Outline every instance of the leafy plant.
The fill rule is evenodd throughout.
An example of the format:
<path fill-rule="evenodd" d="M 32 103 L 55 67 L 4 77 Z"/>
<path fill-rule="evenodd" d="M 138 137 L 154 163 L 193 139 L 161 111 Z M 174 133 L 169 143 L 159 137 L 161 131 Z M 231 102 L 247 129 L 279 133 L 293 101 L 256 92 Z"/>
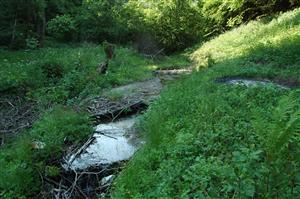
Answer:
<path fill-rule="evenodd" d="M 29 50 L 37 49 L 38 45 L 39 45 L 39 43 L 37 39 L 33 37 L 29 38 L 27 38 L 26 41 L 26 49 L 31 49 Z"/>
<path fill-rule="evenodd" d="M 254 124 L 256 131 L 259 136 L 260 140 L 263 144 L 266 155 L 266 163 L 269 174 L 268 178 L 266 179 L 268 184 L 268 189 L 275 191 L 269 195 L 271 197 L 277 197 L 281 195 L 280 190 L 286 189 L 290 189 L 293 195 L 293 190 L 297 188 L 295 183 L 296 179 L 299 174 L 297 168 L 300 162 L 298 154 L 300 153 L 299 147 L 300 133 L 300 112 L 299 105 L 296 100 L 289 96 L 287 97 L 283 97 L 279 102 L 278 106 L 275 108 L 267 122 L 263 115 L 258 113 L 255 116 Z"/>
<path fill-rule="evenodd" d="M 62 158 L 62 152 L 69 146 L 80 142 L 91 134 L 92 130 L 89 124 L 89 120 L 87 116 L 83 114 L 79 114 L 69 108 L 63 107 L 57 107 L 52 110 L 47 112 L 43 116 L 33 127 L 28 133 L 21 136 L 4 149 L 0 151 L 0 170 L 6 172 L 0 172 L 0 193 L 9 199 L 12 192 L 14 196 L 34 197 L 40 191 L 41 177 L 40 175 L 55 176 L 59 175 L 59 169 L 60 165 L 57 165 L 54 160 L 58 160 Z M 34 147 L 35 143 L 41 143 L 42 147 Z"/>
<path fill-rule="evenodd" d="M 62 16 L 57 16 L 49 21 L 47 25 L 47 29 L 48 33 L 58 39 L 62 40 L 67 41 L 71 39 L 71 36 L 76 27 L 75 26 L 75 22 L 71 16 L 69 15 L 60 15 Z"/>
<path fill-rule="evenodd" d="M 291 12 L 286 13 L 268 23 L 253 22 L 228 32 L 200 46 L 195 55 L 196 66 L 207 63 L 206 55 L 210 55 L 214 62 L 213 66 L 194 73 L 189 76 L 178 81 L 163 92 L 158 100 L 152 104 L 144 116 L 141 131 L 147 140 L 147 144 L 136 155 L 126 168 L 116 180 L 112 194 L 112 198 L 242 198 L 298 198 L 300 194 L 299 184 L 300 180 L 299 165 L 299 102 L 300 96 L 299 89 L 283 89 L 279 86 L 260 85 L 252 86 L 224 84 L 215 82 L 219 77 L 251 77 L 255 79 L 267 78 L 276 82 L 281 78 L 287 81 L 293 79 L 299 82 L 299 66 L 300 61 L 297 57 L 300 48 L 298 40 L 299 36 L 298 18 L 299 8 Z M 292 33 L 287 40 L 287 32 Z M 252 115 L 258 115 L 254 120 Z"/>

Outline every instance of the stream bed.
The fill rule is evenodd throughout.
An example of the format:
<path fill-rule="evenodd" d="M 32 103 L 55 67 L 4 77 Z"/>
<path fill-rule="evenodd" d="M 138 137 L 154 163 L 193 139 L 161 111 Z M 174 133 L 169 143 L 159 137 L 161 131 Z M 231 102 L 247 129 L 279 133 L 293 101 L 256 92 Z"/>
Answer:
<path fill-rule="evenodd" d="M 259 86 L 263 86 L 266 87 L 271 86 L 276 87 L 280 89 L 290 89 L 295 86 L 288 85 L 291 84 L 286 82 L 284 83 L 280 82 L 282 81 L 272 81 L 268 79 L 255 78 L 239 77 L 224 77 L 220 78 L 216 78 L 215 82 L 220 83 L 234 85 L 239 85 L 247 87 Z"/>
<path fill-rule="evenodd" d="M 63 199 L 78 198 L 82 198 L 97 199 L 109 196 L 110 187 L 113 181 L 121 170 L 125 167 L 129 160 L 134 154 L 145 142 L 137 129 L 139 118 L 147 109 L 153 101 L 157 99 L 165 84 L 175 80 L 182 74 L 188 74 L 189 71 L 182 70 L 174 71 L 167 71 L 159 70 L 156 74 L 157 77 L 141 82 L 137 82 L 108 90 L 99 96 L 84 102 L 83 105 L 90 115 L 94 122 L 94 134 L 79 146 L 66 154 L 61 164 L 63 169 L 59 179 L 55 179 L 55 182 L 51 181 L 48 183 L 52 184 L 48 189 L 47 193 L 51 192 L 51 198 Z"/>
<path fill-rule="evenodd" d="M 95 127 L 95 132 L 93 136 L 80 148 L 68 157 L 66 158 L 66 162 L 63 167 L 67 170 L 84 170 L 93 167 L 99 166 L 110 165 L 117 162 L 128 160 L 135 152 L 138 148 L 143 142 L 140 137 L 137 133 L 135 126 L 137 120 L 137 116 L 126 118 L 121 120 L 105 124 L 100 124 Z"/>

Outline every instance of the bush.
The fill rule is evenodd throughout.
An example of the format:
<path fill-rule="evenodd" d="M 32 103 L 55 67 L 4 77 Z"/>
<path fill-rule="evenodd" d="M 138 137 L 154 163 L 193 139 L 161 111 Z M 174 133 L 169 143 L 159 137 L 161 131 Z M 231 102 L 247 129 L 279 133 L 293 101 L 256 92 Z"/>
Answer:
<path fill-rule="evenodd" d="M 192 46 L 195 42 L 199 42 L 203 39 L 204 31 L 204 21 L 201 13 L 199 13 L 195 5 L 194 7 L 190 1 L 175 0 L 168 4 L 166 3 L 161 3 L 158 17 L 153 19 L 155 20 L 152 29 L 154 35 L 158 40 L 166 49 L 168 51 L 175 51 L 182 50 L 187 47 Z"/>
<path fill-rule="evenodd" d="M 60 15 L 62 16 L 57 16 L 49 21 L 47 25 L 47 31 L 49 34 L 49 35 L 54 37 L 62 41 L 68 41 L 72 40 L 72 35 L 73 33 L 76 29 L 75 25 L 75 21 L 73 19 L 70 15 Z"/>
<path fill-rule="evenodd" d="M 32 50 L 37 48 L 39 44 L 38 40 L 36 38 L 32 37 L 28 38 L 26 40 L 26 49 Z"/>
<path fill-rule="evenodd" d="M 116 15 L 118 15 L 120 5 L 122 1 L 101 0 L 103 1 L 93 0 L 88 1 L 84 1 L 77 16 L 76 17 L 76 21 L 78 25 L 78 31 L 80 40 L 87 41 L 102 42 L 106 40 L 115 42 L 123 42 L 127 43 L 128 41 L 127 32 L 123 25 L 119 23 L 116 19 Z"/>
<path fill-rule="evenodd" d="M 173 0 L 166 2 L 149 1 L 145 4 L 137 0 L 131 0 L 123 5 L 123 10 L 120 11 L 123 23 L 126 23 L 130 31 L 134 33 L 137 32 L 141 35 L 152 35 L 158 44 L 164 48 L 168 52 L 180 50 L 192 45 L 195 42 L 201 40 L 203 33 L 203 27 L 204 23 L 202 15 L 198 11 L 197 6 L 192 1 L 186 0 L 185 1 Z"/>
<path fill-rule="evenodd" d="M 56 82 L 63 77 L 64 73 L 64 70 L 62 66 L 58 63 L 52 62 L 47 62 L 49 63 L 45 63 L 41 66 L 42 72 L 45 76 L 47 78 L 51 81 Z"/>

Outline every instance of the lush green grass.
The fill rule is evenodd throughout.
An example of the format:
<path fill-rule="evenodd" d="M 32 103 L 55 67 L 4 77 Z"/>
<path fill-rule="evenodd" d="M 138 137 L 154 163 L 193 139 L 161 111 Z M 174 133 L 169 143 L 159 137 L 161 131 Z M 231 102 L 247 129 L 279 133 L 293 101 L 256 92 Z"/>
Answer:
<path fill-rule="evenodd" d="M 54 177 L 60 173 L 61 167 L 61 159 L 64 151 L 72 145 L 76 145 L 87 137 L 92 133 L 92 130 L 88 116 L 83 113 L 77 113 L 69 108 L 65 107 L 57 107 L 44 114 L 43 118 L 35 124 L 32 129 L 17 138 L 11 142 L 6 144 L 5 148 L 0 151 L 0 180 L 0 198 L 20 198 L 20 196 L 34 198 L 39 193 L 42 181 L 41 176 Z"/>
<path fill-rule="evenodd" d="M 299 45 L 299 35 L 300 15 L 298 10 L 293 12 L 289 12 L 270 22 L 269 23 L 263 19 L 257 21 L 253 21 L 246 25 L 245 25 L 221 35 L 214 39 L 206 43 L 193 53 L 192 57 L 197 63 L 199 67 L 203 67 L 208 66 L 208 60 L 210 59 L 213 63 L 217 63 L 239 58 L 246 57 L 251 61 L 252 55 L 257 61 L 266 63 L 273 61 L 274 58 L 278 60 L 272 64 L 277 64 L 278 66 L 291 65 L 291 62 L 299 62 L 299 56 L 293 57 L 295 54 L 299 53 L 299 48 L 289 48 Z M 267 49 L 268 50 L 268 54 L 277 53 L 271 57 L 265 55 Z M 285 56 L 281 56 L 281 53 L 285 53 Z M 296 58 L 296 61 L 291 59 Z M 281 63 L 282 57 L 284 59 Z"/>
<path fill-rule="evenodd" d="M 147 145 L 138 152 L 128 166 L 116 180 L 112 194 L 112 198 L 288 198 L 300 198 L 299 176 L 300 162 L 299 156 L 300 152 L 299 140 L 300 126 L 300 89 L 285 90 L 272 86 L 265 87 L 261 86 L 251 87 L 227 85 L 215 83 L 216 78 L 226 76 L 244 76 L 276 78 L 280 79 L 285 78 L 295 81 L 300 80 L 300 9 L 284 14 L 270 22 L 252 22 L 222 35 L 203 45 L 192 55 L 198 68 L 210 66 L 203 69 L 169 87 L 153 105 L 145 116 L 141 128 L 147 138 Z"/>
<path fill-rule="evenodd" d="M 107 75 L 101 75 L 97 73 L 97 67 L 101 62 L 105 60 L 102 46 L 87 44 L 77 47 L 71 47 L 67 46 L 58 48 L 46 48 L 34 51 L 7 52 L 5 51 L 0 54 L 0 80 L 0 91 L 8 90 L 14 88 L 23 87 L 27 88 L 29 92 L 29 96 L 42 102 L 64 103 L 78 97 L 81 99 L 92 94 L 99 94 L 101 89 L 129 83 L 131 82 L 144 80 L 152 77 L 152 71 L 158 68 L 179 67 L 188 66 L 190 62 L 184 54 L 168 57 L 163 57 L 162 59 L 154 61 L 143 57 L 130 48 L 122 47 L 117 47 L 116 52 L 116 58 L 111 61 Z"/>
<path fill-rule="evenodd" d="M 46 106 L 41 106 L 42 115 L 40 120 L 35 123 L 33 128 L 6 143 L 5 148 L 0 150 L 0 198 L 8 198 L 35 197 L 41 190 L 41 176 L 54 177 L 61 171 L 60 163 L 64 150 L 71 145 L 75 145 L 79 142 L 86 139 L 92 132 L 91 125 L 89 120 L 85 113 L 73 111 L 69 105 L 79 105 L 82 100 L 88 97 L 101 94 L 102 89 L 108 89 L 112 87 L 137 81 L 141 81 L 153 77 L 152 71 L 158 68 L 168 68 L 173 67 L 173 63 L 177 63 L 176 67 L 188 66 L 190 62 L 187 58 L 185 54 L 180 54 L 169 57 L 164 57 L 159 60 L 146 59 L 130 48 L 124 47 L 117 47 L 116 52 L 116 57 L 111 61 L 106 75 L 101 75 L 97 73 L 97 67 L 100 62 L 105 60 L 102 46 L 87 44 L 75 47 L 65 46 L 54 48 L 48 48 L 32 51 L 21 51 L 15 52 L 1 51 L 0 58 L 0 93 L 16 89 L 24 88 L 27 92 L 26 97 L 34 100 L 43 105 L 51 104 L 51 110 L 44 110 Z M 34 149 L 35 142 L 42 143 L 45 147 L 41 149 Z M 110 97 L 113 100 L 119 99 L 120 95 L 112 93 Z"/>

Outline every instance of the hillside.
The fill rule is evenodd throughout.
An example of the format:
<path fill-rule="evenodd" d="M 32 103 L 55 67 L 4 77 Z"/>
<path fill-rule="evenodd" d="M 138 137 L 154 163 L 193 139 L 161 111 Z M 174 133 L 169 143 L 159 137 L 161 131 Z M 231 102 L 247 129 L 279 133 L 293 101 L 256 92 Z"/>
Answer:
<path fill-rule="evenodd" d="M 285 13 L 270 21 L 263 19 L 249 23 L 219 36 L 203 45 L 193 53 L 192 57 L 198 70 L 169 87 L 153 105 L 144 117 L 141 128 L 148 140 L 146 146 L 138 152 L 115 182 L 112 197 L 117 198 L 300 198 L 299 180 L 300 154 L 299 142 L 300 122 L 300 93 L 298 88 L 300 80 L 300 8 L 290 12 Z M 234 78 L 253 80 L 261 80 L 261 84 L 246 85 L 240 84 L 224 84 L 229 80 Z"/>

